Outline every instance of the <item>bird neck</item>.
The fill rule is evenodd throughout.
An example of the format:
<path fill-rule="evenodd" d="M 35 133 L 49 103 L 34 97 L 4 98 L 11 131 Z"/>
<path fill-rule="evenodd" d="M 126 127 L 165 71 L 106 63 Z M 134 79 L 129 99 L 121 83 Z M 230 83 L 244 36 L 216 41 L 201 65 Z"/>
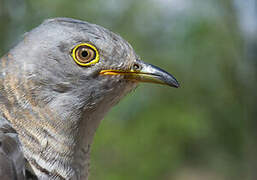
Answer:
<path fill-rule="evenodd" d="M 0 101 L 5 103 L 0 103 L 0 109 L 11 124 L 18 134 L 21 145 L 26 159 L 34 174 L 41 179 L 56 179 L 57 176 L 61 179 L 87 179 L 89 166 L 90 148 L 94 133 L 103 115 L 92 118 L 93 114 L 97 114 L 97 110 L 90 110 L 90 108 L 83 109 L 83 107 L 74 106 L 78 103 L 71 103 L 69 98 L 60 93 L 47 104 L 37 98 L 36 92 L 32 92 L 29 83 L 24 83 L 14 75 L 6 72 L 2 78 L 0 78 Z"/>
<path fill-rule="evenodd" d="M 47 104 L 43 103 L 39 100 L 35 100 L 33 93 L 29 91 L 28 84 L 20 83 L 11 75 L 5 77 L 3 83 L 4 87 L 1 88 L 1 100 L 5 102 L 0 107 L 6 117 L 11 123 L 14 128 L 17 132 L 23 149 L 24 155 L 29 165 L 35 174 L 40 179 L 54 179 L 57 177 L 65 179 L 87 179 L 89 169 L 90 153 L 90 149 L 95 132 L 101 120 L 108 111 L 118 100 L 114 98 L 114 95 L 110 95 L 109 98 L 102 99 L 97 102 L 89 100 L 85 101 L 87 103 L 73 103 L 75 98 L 67 94 L 58 94 Z"/>
<path fill-rule="evenodd" d="M 104 109 L 92 108 L 93 109 L 88 108 L 82 112 L 83 111 L 73 111 L 73 114 L 66 113 L 63 115 L 58 114 L 58 112 L 65 112 L 65 107 L 60 106 L 53 108 L 50 106 L 35 106 L 27 101 L 30 98 L 23 94 L 23 98 L 24 102 L 18 102 L 17 106 L 12 107 L 8 109 L 8 104 L 2 105 L 1 109 L 3 110 L 4 114 L 11 123 L 19 135 L 19 139 L 22 145 L 25 157 L 36 176 L 40 179 L 54 179 L 54 177 L 58 177 L 66 179 L 87 179 L 89 169 L 90 153 L 90 149 L 95 132 L 101 120 L 108 109 Z M 12 104 L 11 99 L 12 97 L 18 99 L 19 94 L 17 91 L 17 96 L 8 96 L 9 104 Z M 72 109 L 77 108 L 70 105 L 68 106 Z"/>

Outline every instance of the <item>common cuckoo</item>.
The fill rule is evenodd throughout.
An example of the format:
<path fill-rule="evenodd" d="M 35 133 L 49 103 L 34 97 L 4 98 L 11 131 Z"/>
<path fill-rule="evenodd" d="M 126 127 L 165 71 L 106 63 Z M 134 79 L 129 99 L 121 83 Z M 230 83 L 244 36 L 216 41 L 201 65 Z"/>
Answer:
<path fill-rule="evenodd" d="M 57 180 L 61 179 L 84 180 L 88 178 L 90 147 L 96 130 L 100 122 L 111 107 L 137 86 L 138 82 L 147 82 L 163 84 L 178 88 L 178 83 L 172 75 L 157 67 L 141 61 L 129 43 L 119 36 L 100 26 L 82 21 L 68 18 L 57 18 L 47 20 L 31 31 L 25 34 L 22 40 L 3 57 L 0 62 L 0 167 L 0 180 L 44 179 Z"/>

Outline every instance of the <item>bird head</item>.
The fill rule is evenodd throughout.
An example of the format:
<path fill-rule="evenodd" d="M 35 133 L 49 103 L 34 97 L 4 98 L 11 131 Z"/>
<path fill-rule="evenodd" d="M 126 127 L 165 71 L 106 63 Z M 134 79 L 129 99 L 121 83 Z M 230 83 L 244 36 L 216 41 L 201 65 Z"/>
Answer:
<path fill-rule="evenodd" d="M 179 85 L 175 78 L 167 72 L 155 66 L 142 62 L 129 43 L 119 36 L 100 26 L 82 21 L 66 18 L 55 18 L 46 21 L 25 35 L 23 40 L 9 52 L 7 56 L 1 59 L 1 64 L 0 89 L 1 97 L 5 96 L 3 107 L 6 116 L 18 132 L 25 156 L 29 162 L 35 174 L 41 177 L 46 177 L 42 169 L 49 172 L 51 176 L 56 177 L 56 173 L 68 180 L 75 175 L 80 173 L 82 178 L 87 176 L 87 172 L 89 148 L 93 138 L 95 131 L 106 112 L 126 94 L 136 87 L 139 82 L 146 82 L 155 83 L 178 87 Z"/>
<path fill-rule="evenodd" d="M 143 62 L 135 52 L 129 43 L 119 36 L 100 26 L 82 21 L 66 18 L 56 18 L 47 20 L 39 26 L 30 32 L 26 34 L 23 41 L 11 51 L 11 55 L 16 62 L 12 62 L 14 67 L 19 69 L 17 72 L 19 77 L 26 81 L 25 83 L 32 86 L 33 92 L 35 98 L 47 104 L 51 102 L 54 106 L 59 103 L 67 102 L 76 105 L 77 109 L 82 107 L 86 104 L 96 105 L 106 98 L 113 103 L 118 102 L 121 97 L 133 89 L 140 82 L 146 82 L 163 84 L 178 88 L 179 85 L 175 78 L 167 72 L 155 66 Z M 56 103 L 51 101 L 55 99 L 61 94 L 61 100 Z M 75 97 L 72 100 L 69 96 Z"/>

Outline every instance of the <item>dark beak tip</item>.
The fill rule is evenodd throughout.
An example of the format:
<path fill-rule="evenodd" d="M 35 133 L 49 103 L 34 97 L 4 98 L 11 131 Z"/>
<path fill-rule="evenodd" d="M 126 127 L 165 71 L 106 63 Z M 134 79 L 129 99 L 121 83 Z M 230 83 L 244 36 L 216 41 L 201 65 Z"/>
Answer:
<path fill-rule="evenodd" d="M 177 84 L 172 87 L 179 88 L 180 88 L 180 85 L 178 84 Z"/>
<path fill-rule="evenodd" d="M 167 83 L 166 84 L 170 86 L 175 88 L 179 88 L 180 86 L 179 82 L 177 81 L 175 77 L 169 74 L 168 78 L 164 78 L 167 80 L 163 81 Z"/>
<path fill-rule="evenodd" d="M 180 88 L 180 85 L 178 81 L 176 79 L 176 85 L 175 83 L 176 88 Z"/>
<path fill-rule="evenodd" d="M 174 82 L 171 84 L 169 84 L 170 86 L 176 88 L 180 88 L 180 84 L 178 82 L 174 83 Z"/>

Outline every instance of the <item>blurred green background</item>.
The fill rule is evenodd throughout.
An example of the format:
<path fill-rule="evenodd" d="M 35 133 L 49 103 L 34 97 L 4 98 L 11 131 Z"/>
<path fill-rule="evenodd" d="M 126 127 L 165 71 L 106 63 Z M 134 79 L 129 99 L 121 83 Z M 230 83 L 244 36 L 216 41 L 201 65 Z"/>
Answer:
<path fill-rule="evenodd" d="M 13 0 L 0 0 L 0 54 L 3 55 L 21 39 L 23 34 L 38 25 L 46 18 L 65 16 L 84 20 L 101 25 L 119 34 L 131 43 L 143 60 L 161 67 L 172 73 L 181 84 L 181 88 L 177 89 L 149 84 L 142 84 L 132 93 L 119 103 L 108 115 L 101 124 L 97 131 L 92 150 L 90 180 L 180 180 L 223 180 L 227 179 L 250 180 L 257 179 L 257 95 L 256 91 L 257 85 L 257 0 L 147 0 L 143 1 L 133 0 Z"/>

